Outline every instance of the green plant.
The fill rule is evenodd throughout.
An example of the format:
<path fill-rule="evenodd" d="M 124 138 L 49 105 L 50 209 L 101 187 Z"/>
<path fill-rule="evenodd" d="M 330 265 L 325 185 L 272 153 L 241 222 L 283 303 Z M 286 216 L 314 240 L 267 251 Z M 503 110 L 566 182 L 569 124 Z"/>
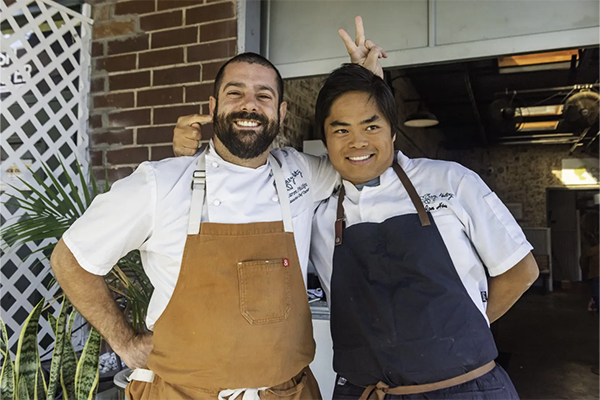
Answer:
<path fill-rule="evenodd" d="M 52 239 L 51 243 L 37 250 L 43 252 L 47 258 L 62 235 L 87 209 L 96 195 L 100 193 L 94 176 L 90 173 L 90 185 L 87 184 L 85 176 L 77 162 L 77 178 L 80 184 L 78 188 L 64 164 L 61 161 L 62 175 L 66 185 L 61 184 L 46 164 L 42 164 L 44 173 L 51 179 L 51 184 L 47 184 L 36 173 L 32 174 L 39 186 L 21 180 L 26 189 L 13 188 L 17 194 L 8 194 L 13 206 L 19 207 L 27 212 L 27 216 L 7 226 L 0 231 L 4 249 L 33 241 Z M 139 252 L 132 251 L 120 260 L 105 278 L 109 289 L 115 294 L 116 300 L 124 303 L 126 314 L 130 316 L 135 329 L 142 332 L 145 328 L 145 318 L 149 301 L 153 288 L 143 269 Z M 108 183 L 104 186 L 104 191 L 109 191 Z"/>
<path fill-rule="evenodd" d="M 70 303 L 64 298 L 58 320 L 48 313 L 48 320 L 55 334 L 55 341 L 48 382 L 46 382 L 44 374 L 42 370 L 37 341 L 38 331 L 38 323 L 45 300 L 40 301 L 25 321 L 20 334 L 14 365 L 10 356 L 8 341 L 5 325 L 0 318 L 0 323 L 2 331 L 0 348 L 3 358 L 2 369 L 0 373 L 0 399 L 7 400 L 19 399 L 54 400 L 59 384 L 62 390 L 63 399 L 76 400 L 93 399 L 97 391 L 99 380 L 99 368 L 98 364 L 101 340 L 100 335 L 93 327 L 79 359 L 76 354 L 71 342 L 71 334 L 76 310 L 69 313 Z"/>

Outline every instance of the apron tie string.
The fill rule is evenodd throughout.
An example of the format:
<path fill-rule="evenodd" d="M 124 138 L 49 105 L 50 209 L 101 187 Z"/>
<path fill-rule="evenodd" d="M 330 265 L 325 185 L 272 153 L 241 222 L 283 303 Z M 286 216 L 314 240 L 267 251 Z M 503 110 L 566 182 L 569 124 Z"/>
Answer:
<path fill-rule="evenodd" d="M 263 388 L 253 389 L 249 388 L 235 389 L 228 389 L 220 391 L 218 396 L 218 400 L 234 400 L 238 398 L 240 394 L 243 394 L 241 400 L 259 400 L 260 398 L 259 392 L 269 388 Z"/>
<path fill-rule="evenodd" d="M 389 386 L 383 382 L 379 381 L 376 385 L 369 385 L 360 397 L 359 400 L 383 400 L 386 394 L 386 390 L 389 389 Z"/>

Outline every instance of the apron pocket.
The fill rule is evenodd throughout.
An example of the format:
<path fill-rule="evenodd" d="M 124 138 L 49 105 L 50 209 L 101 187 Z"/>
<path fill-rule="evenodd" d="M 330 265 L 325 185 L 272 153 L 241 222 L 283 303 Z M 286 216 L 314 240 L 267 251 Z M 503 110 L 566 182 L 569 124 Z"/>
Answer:
<path fill-rule="evenodd" d="M 244 318 L 252 325 L 266 324 L 284 321 L 289 314 L 291 307 L 290 274 L 290 267 L 283 264 L 285 259 L 272 259 L 268 260 L 258 260 L 238 262 L 238 270 L 240 305 L 240 311 Z"/>

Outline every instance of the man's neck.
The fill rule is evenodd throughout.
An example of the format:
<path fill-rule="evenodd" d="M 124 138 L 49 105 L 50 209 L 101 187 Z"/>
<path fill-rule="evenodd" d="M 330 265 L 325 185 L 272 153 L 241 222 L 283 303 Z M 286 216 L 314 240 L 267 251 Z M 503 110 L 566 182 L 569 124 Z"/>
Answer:
<path fill-rule="evenodd" d="M 267 158 L 270 151 L 269 149 L 267 150 L 257 157 L 249 159 L 243 159 L 236 156 L 231 153 L 219 139 L 215 136 L 213 140 L 215 150 L 220 157 L 224 160 L 230 163 L 237 165 L 254 169 L 266 164 Z"/>

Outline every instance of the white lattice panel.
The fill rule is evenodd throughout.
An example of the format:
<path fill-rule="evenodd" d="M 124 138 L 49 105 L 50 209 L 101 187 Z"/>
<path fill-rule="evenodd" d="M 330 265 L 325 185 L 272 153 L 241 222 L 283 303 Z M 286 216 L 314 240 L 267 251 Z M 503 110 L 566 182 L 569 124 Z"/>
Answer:
<path fill-rule="evenodd" d="M 2 226 L 23 217 L 24 212 L 6 203 L 9 199 L 7 195 L 15 191 L 6 184 L 21 186 L 13 176 L 17 173 L 28 182 L 36 183 L 27 171 L 27 166 L 49 184 L 50 180 L 43 172 L 42 163 L 49 165 L 55 177 L 60 179 L 62 171 L 58 160 L 64 161 L 73 176 L 77 160 L 84 171 L 88 170 L 88 140 L 87 131 L 91 27 L 90 19 L 49 0 L 18 0 L 7 7 L 5 1 L 0 1 L 0 10 L 3 26 L 8 22 L 13 32 L 3 35 L 1 42 L 2 61 L 1 77 L 1 156 L 2 184 L 0 188 L 0 222 Z M 22 323 L 37 302 L 43 297 L 51 299 L 57 290 L 47 288 L 52 277 L 49 264 L 42 254 L 27 257 L 34 249 L 48 245 L 48 242 L 25 244 L 0 255 L 1 267 L 1 315 L 9 330 L 11 349 L 15 352 L 18 336 Z M 51 330 L 43 320 L 39 337 L 41 353 L 52 343 Z"/>

